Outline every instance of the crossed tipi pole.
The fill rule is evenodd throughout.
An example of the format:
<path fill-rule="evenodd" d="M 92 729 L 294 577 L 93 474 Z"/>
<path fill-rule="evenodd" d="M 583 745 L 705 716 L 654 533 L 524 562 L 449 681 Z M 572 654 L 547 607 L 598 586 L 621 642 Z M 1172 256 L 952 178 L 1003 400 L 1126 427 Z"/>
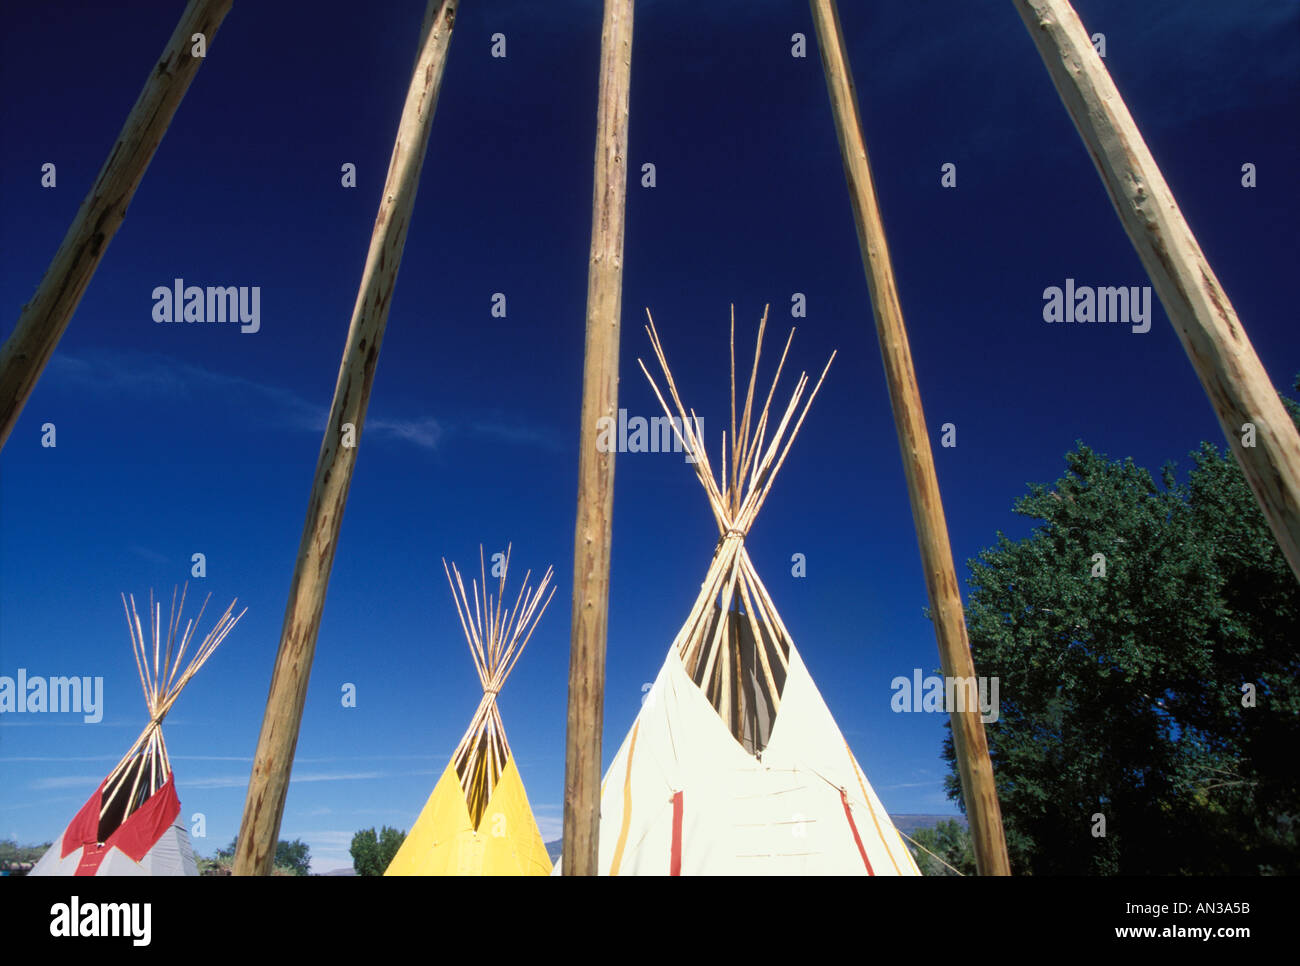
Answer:
<path fill-rule="evenodd" d="M 198 875 L 198 871 L 173 781 L 174 775 L 163 732 L 163 722 L 180 695 L 247 611 L 233 612 L 237 602 L 233 600 L 206 635 L 195 644 L 210 595 L 204 601 L 196 617 L 183 621 L 188 585 L 178 600 L 174 589 L 167 622 L 162 621 L 162 600 L 155 600 L 152 591 L 143 624 L 133 595 L 121 597 L 140 683 L 150 719 L 132 745 L 93 792 L 90 798 L 32 869 L 31 875 Z"/>
<path fill-rule="evenodd" d="M 739 742 L 753 755 L 764 743 L 769 723 L 779 711 L 783 682 L 788 669 L 790 636 L 744 544 L 834 359 L 834 351 L 806 399 L 809 377 L 801 373 L 779 420 L 771 420 L 772 404 L 794 334 L 791 329 L 765 398 L 756 399 L 757 378 L 767 320 L 766 309 L 759 324 L 750 378 L 738 416 L 733 308 L 731 327 L 731 433 L 723 436 L 723 450 L 716 480 L 704 441 L 697 433 L 694 410 L 688 411 L 679 394 L 652 316 L 647 329 L 671 405 L 644 364 L 638 362 L 693 466 L 707 496 L 720 536 L 713 560 L 686 621 L 672 644 L 688 674 L 699 686 Z M 745 667 L 746 631 L 752 638 L 752 667 Z"/>
<path fill-rule="evenodd" d="M 1011 0 L 1025 23 L 1197 374 L 1280 548 L 1300 578 L 1300 437 L 1069 0 Z M 360 437 L 455 19 L 456 0 L 427 0 L 416 59 L 373 232 L 313 483 L 234 862 L 236 873 L 270 873 L 319 625 L 357 448 L 341 445 L 346 424 Z M 594 874 L 599 824 L 600 747 L 615 455 L 597 446 L 600 418 L 616 416 L 633 0 L 605 0 L 598 95 L 573 590 L 563 858 L 567 874 Z M 835 0 L 810 0 L 871 299 L 944 674 L 974 676 L 960 597 L 920 396 L 864 140 Z M 0 352 L 0 447 L 4 444 L 80 300 L 198 66 L 190 45 L 194 33 L 204 33 L 208 50 L 232 0 L 191 0 L 38 289 Z M 956 754 L 979 870 L 985 874 L 1008 872 L 991 764 L 977 711 L 951 713 Z M 1246 424 L 1255 428 L 1255 446 L 1242 444 Z"/>
<path fill-rule="evenodd" d="M 514 607 L 504 611 L 506 578 L 511 549 L 508 545 L 499 573 L 499 582 L 495 602 L 490 594 L 482 550 L 480 546 L 480 582 L 472 584 L 473 594 L 467 594 L 463 579 L 454 564 L 444 567 L 462 628 L 471 651 L 483 693 L 470 724 L 452 756 L 464 790 L 471 816 L 476 823 L 491 797 L 496 782 L 511 755 L 497 700 L 500 691 L 528 643 L 554 592 L 545 594 L 554 572 L 548 567 L 535 591 L 529 587 L 530 572 L 526 573 Z"/>
<path fill-rule="evenodd" d="M 548 567 L 535 588 L 530 587 L 531 570 L 526 573 L 512 606 L 505 590 L 512 547 L 508 545 L 503 555 L 494 555 L 492 573 L 499 580 L 493 595 L 481 545 L 479 578 L 470 573 L 469 588 L 455 564 L 442 563 L 483 693 L 469 724 L 425 805 L 385 871 L 385 876 L 457 874 L 470 875 L 545 875 L 551 871 L 551 861 L 530 806 L 498 707 L 498 696 L 554 595 L 552 568 Z"/>

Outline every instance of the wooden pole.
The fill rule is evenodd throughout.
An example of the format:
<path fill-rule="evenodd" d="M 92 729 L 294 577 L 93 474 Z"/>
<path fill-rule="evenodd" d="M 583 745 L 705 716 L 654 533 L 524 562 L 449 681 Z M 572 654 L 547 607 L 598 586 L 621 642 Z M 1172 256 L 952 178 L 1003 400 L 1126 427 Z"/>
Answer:
<path fill-rule="evenodd" d="M 907 336 L 863 136 L 857 100 L 834 0 L 810 0 L 855 219 L 896 426 L 944 675 L 974 680 L 974 670 L 935 468 Z M 1010 871 L 986 736 L 978 708 L 951 712 L 951 728 L 979 874 L 1007 875 Z"/>
<path fill-rule="evenodd" d="M 579 448 L 579 479 L 575 538 L 570 667 L 566 743 L 566 772 L 562 860 L 565 875 L 595 875 L 598 861 L 601 748 L 615 453 L 597 451 L 598 419 L 617 419 L 618 362 L 626 195 L 630 73 L 634 0 L 605 0 L 598 98 L 583 390 Z"/>
<path fill-rule="evenodd" d="M 1300 436 L 1283 406 L 1242 325 L 1178 207 L 1174 197 L 1073 7 L 1067 0 L 1013 0 L 1093 161 L 1116 211 L 1215 410 L 1224 433 L 1291 568 L 1300 579 Z M 1245 423 L 1255 426 L 1255 446 L 1242 446 Z"/>
<path fill-rule="evenodd" d="M 328 424 L 323 439 L 288 600 L 276 662 L 246 800 L 233 871 L 236 875 L 267 874 L 271 872 L 326 591 L 375 371 L 444 70 L 457 4 L 452 0 L 429 0 L 423 20 L 417 58 L 403 109 L 341 363 Z"/>
<path fill-rule="evenodd" d="M 131 200 L 186 91 L 205 58 L 191 55 L 194 33 L 202 33 L 209 47 L 233 0 L 190 0 L 127 118 L 97 178 L 85 198 L 32 299 L 22 309 L 14 330 L 0 351 L 0 449 L 5 444 L 25 404 L 68 325 L 111 240 L 122 223 Z"/>

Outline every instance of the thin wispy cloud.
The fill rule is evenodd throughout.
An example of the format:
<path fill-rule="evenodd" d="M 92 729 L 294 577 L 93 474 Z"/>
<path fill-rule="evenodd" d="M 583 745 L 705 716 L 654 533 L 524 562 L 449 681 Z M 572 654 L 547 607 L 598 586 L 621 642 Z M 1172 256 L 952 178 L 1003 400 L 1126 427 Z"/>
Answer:
<path fill-rule="evenodd" d="M 933 780 L 928 782 L 919 782 L 897 783 L 879 786 L 881 790 L 888 790 L 908 788 L 927 787 L 931 787 L 936 784 Z"/>
<path fill-rule="evenodd" d="M 435 760 L 445 761 L 450 752 L 445 755 L 421 754 L 378 754 L 329 756 L 317 757 L 295 757 L 295 763 L 300 764 L 318 764 L 345 761 L 373 761 L 378 759 L 393 760 Z"/>
<path fill-rule="evenodd" d="M 50 714 L 42 715 L 45 720 L 12 720 L 13 715 L 7 713 L 0 727 L 4 729 L 26 727 L 40 728 L 55 727 L 87 727 L 88 723 L 83 720 L 79 712 L 59 712 L 60 715 L 67 714 L 76 720 L 48 720 L 54 715 Z M 107 719 L 94 723 L 93 727 L 98 729 L 107 728 L 140 727 L 138 723 Z"/>
<path fill-rule="evenodd" d="M 442 429 L 438 421 L 430 417 L 422 419 L 400 420 L 377 418 L 368 419 L 365 428 L 368 433 L 386 434 L 424 449 L 432 450 L 436 448 L 442 436 Z"/>
<path fill-rule="evenodd" d="M 252 762 L 252 756 L 226 756 L 204 755 L 169 755 L 169 758 L 174 761 L 215 761 Z"/>
<path fill-rule="evenodd" d="M 6 811 L 16 811 L 22 809 L 37 809 L 41 814 L 43 823 L 52 813 L 63 811 L 70 803 L 76 806 L 83 804 L 86 800 L 86 796 L 82 794 L 76 795 L 64 795 L 52 798 L 33 798 L 5 805 Z M 10 838 L 19 839 L 18 835 Z"/>
<path fill-rule="evenodd" d="M 553 841 L 561 837 L 563 830 L 563 804 L 540 803 L 533 806 L 534 817 L 543 840 L 547 842 Z"/>
<path fill-rule="evenodd" d="M 327 830 L 309 830 L 294 833 L 294 837 L 301 839 L 308 844 L 311 852 L 310 864 L 311 872 L 319 874 L 352 867 L 353 863 L 350 854 L 350 847 L 355 831 L 329 829 Z"/>
<path fill-rule="evenodd" d="M 86 787 L 93 789 L 97 787 L 103 776 L 81 776 L 63 776 L 37 779 L 29 783 L 29 788 L 36 791 L 58 790 L 67 788 Z"/>
<path fill-rule="evenodd" d="M 150 562 L 160 564 L 165 564 L 170 562 L 170 558 L 163 554 L 148 548 L 133 545 L 128 547 L 128 551 Z"/>
<path fill-rule="evenodd" d="M 565 448 L 564 442 L 559 439 L 555 433 L 547 429 L 498 421 L 475 421 L 467 426 L 468 431 L 475 435 L 499 440 L 511 444 L 533 446 L 553 452 L 558 452 Z"/>
<path fill-rule="evenodd" d="M 340 781 L 362 781 L 389 777 L 383 772 L 356 772 L 354 773 L 313 773 L 292 775 L 291 784 L 312 783 Z M 185 784 L 187 788 L 223 788 L 246 787 L 249 779 L 246 772 L 238 775 L 218 776 L 206 778 L 187 778 Z"/>
<path fill-rule="evenodd" d="M 48 367 L 47 382 L 66 391 L 141 399 L 229 399 L 249 411 L 250 424 L 289 431 L 323 433 L 328 417 L 328 406 L 310 401 L 291 390 L 216 371 L 157 353 L 95 351 L 79 354 L 55 354 Z M 426 450 L 435 450 L 443 433 L 439 422 L 431 417 L 399 418 L 380 415 L 368 419 L 363 431 L 367 436 L 401 441 Z"/>
<path fill-rule="evenodd" d="M 323 433 L 328 417 L 328 406 L 310 401 L 292 390 L 213 370 L 157 353 L 98 350 L 79 354 L 57 353 L 49 364 L 46 382 L 60 391 L 143 400 L 232 400 L 248 413 L 250 425 L 294 432 Z M 427 451 L 437 450 L 450 435 L 493 439 L 509 444 L 559 451 L 566 445 L 551 429 L 512 422 L 507 418 L 459 420 L 451 424 L 431 416 L 407 417 L 370 413 L 362 430 L 366 437 L 402 442 Z M 133 545 L 129 551 L 154 563 L 165 563 L 170 559 L 148 548 Z"/>
<path fill-rule="evenodd" d="M 298 833 L 301 837 L 309 839 L 315 843 L 320 843 L 327 846 L 342 847 L 346 848 L 351 842 L 355 832 L 342 830 L 332 829 L 328 830 L 317 830 L 305 831 Z"/>
<path fill-rule="evenodd" d="M 96 756 L 0 756 L 0 762 L 83 762 L 115 760 L 115 756 L 107 755 L 98 755 Z"/>

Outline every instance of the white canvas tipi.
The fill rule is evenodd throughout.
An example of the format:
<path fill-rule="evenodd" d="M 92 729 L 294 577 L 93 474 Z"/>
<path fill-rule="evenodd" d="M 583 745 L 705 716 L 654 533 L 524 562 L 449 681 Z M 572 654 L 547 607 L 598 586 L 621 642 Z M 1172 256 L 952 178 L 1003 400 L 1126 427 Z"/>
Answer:
<path fill-rule="evenodd" d="M 174 593 L 171 616 L 165 630 L 161 624 L 161 605 L 150 599 L 151 646 L 147 646 L 133 596 L 126 617 L 142 686 L 151 717 L 142 734 L 34 867 L 30 875 L 108 876 L 117 875 L 199 875 L 190 839 L 183 818 L 160 725 L 181 691 L 244 614 L 232 617 L 234 601 L 201 643 L 183 672 L 181 662 L 207 605 L 179 631 L 184 602 L 183 592 L 178 610 Z"/>
<path fill-rule="evenodd" d="M 733 315 L 731 373 L 731 434 L 723 439 L 723 466 L 716 481 L 694 419 L 681 402 L 653 323 L 646 327 L 677 413 L 671 411 L 647 370 L 646 374 L 705 488 L 719 531 L 718 544 L 698 596 L 636 718 L 602 782 L 598 870 L 602 874 L 770 874 L 919 875 L 919 870 L 840 732 L 745 549 L 744 541 L 822 381 L 799 410 L 809 379 L 803 373 L 777 426 L 769 425 L 769 410 L 785 358 L 784 353 L 756 423 L 753 419 L 755 386 L 767 312 L 760 325 L 749 388 L 737 424 Z"/>

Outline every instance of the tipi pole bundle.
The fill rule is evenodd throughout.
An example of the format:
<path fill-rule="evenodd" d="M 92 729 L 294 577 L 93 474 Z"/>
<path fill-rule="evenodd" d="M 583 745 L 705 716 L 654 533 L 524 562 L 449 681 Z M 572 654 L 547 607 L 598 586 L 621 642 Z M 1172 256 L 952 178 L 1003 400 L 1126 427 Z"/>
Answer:
<path fill-rule="evenodd" d="M 566 769 L 563 839 L 563 870 L 566 875 L 595 875 L 598 857 L 601 750 L 615 455 L 597 448 L 601 418 L 617 418 L 618 358 L 626 194 L 630 71 L 634 0 L 606 0 L 604 7 L 598 97 L 593 188 L 593 202 L 579 450 L 579 479 L 575 539 L 569 689 L 566 729 Z"/>
<path fill-rule="evenodd" d="M 722 454 L 716 480 L 705 445 L 696 430 L 696 412 L 687 409 L 680 396 L 651 315 L 646 328 L 672 404 L 671 408 L 643 362 L 638 362 L 703 485 L 719 531 L 719 541 L 713 559 L 694 604 L 673 645 L 687 671 L 704 692 L 737 739 L 751 751 L 762 745 L 759 715 L 774 717 L 780 706 L 781 688 L 788 667 L 789 637 L 743 543 L 758 514 L 835 357 L 834 352 L 805 400 L 810 378 L 801 372 L 777 425 L 769 431 L 771 407 L 793 336 L 792 328 L 761 409 L 755 420 L 754 401 L 768 308 L 760 321 L 750 378 L 738 422 L 733 307 L 730 342 L 731 402 L 730 451 L 726 431 L 722 436 Z M 753 658 L 747 670 L 742 643 L 746 629 L 753 638 Z"/>
<path fill-rule="evenodd" d="M 951 678 L 974 679 L 974 670 L 941 498 L 917 381 L 863 136 L 856 95 L 834 0 L 810 0 L 821 55 L 866 273 L 914 519 L 944 674 Z M 951 713 L 952 736 L 980 874 L 1010 874 L 990 755 L 978 708 Z"/>
<path fill-rule="evenodd" d="M 718 533 L 712 559 L 690 611 L 671 645 L 632 725 L 606 772 L 601 801 L 600 872 L 611 875 L 915 875 L 917 867 L 863 773 L 756 570 L 745 543 L 835 358 L 833 351 L 816 382 L 801 371 L 790 386 L 781 382 L 794 334 L 787 338 L 767 391 L 762 393 L 759 374 L 768 309 L 759 324 L 747 388 L 738 386 L 733 309 L 730 370 L 730 421 L 722 433 L 720 456 L 715 464 L 705 447 L 701 425 L 683 399 L 652 316 L 646 329 L 662 375 L 652 376 L 644 361 L 639 365 L 706 493 Z"/>
<path fill-rule="evenodd" d="M 32 299 L 22 308 L 16 327 L 0 351 L 0 449 L 4 445 L 34 387 L 54 351 L 118 228 L 151 160 L 204 57 L 192 55 L 193 35 L 200 32 L 210 45 L 233 0 L 190 0 L 131 110 L 104 165 L 84 200 Z"/>
<path fill-rule="evenodd" d="M 234 874 L 270 874 L 273 861 L 326 591 L 379 353 L 447 57 L 456 8 L 455 0 L 428 0 L 419 45 L 353 313 L 316 470 L 290 590 L 278 653 L 250 780 L 233 870 Z"/>
<path fill-rule="evenodd" d="M 246 612 L 233 616 L 234 600 L 193 652 L 188 664 L 183 662 L 211 595 L 206 598 L 197 617 L 180 627 L 185 604 L 186 586 L 178 607 L 174 590 L 169 619 L 165 627 L 161 621 L 161 602 L 155 603 L 150 593 L 148 637 L 140 621 L 133 596 L 123 596 L 123 604 L 142 690 L 150 713 L 150 721 L 132 746 L 105 779 L 100 818 L 108 813 L 121 792 L 128 790 L 121 807 L 123 820 L 165 783 L 172 772 L 161 728 L 163 720 L 187 684 L 202 667 Z"/>
<path fill-rule="evenodd" d="M 532 571 L 528 571 L 513 606 L 506 612 L 503 608 L 511 548 L 508 544 L 495 597 L 489 593 L 483 553 L 480 546 L 480 580 L 471 582 L 471 592 L 467 592 L 458 568 L 443 559 L 444 570 L 484 694 L 467 729 L 452 756 L 464 790 L 472 821 L 477 825 L 510 755 L 510 749 L 497 704 L 497 697 L 526 646 L 555 592 L 546 593 L 554 572 L 549 566 L 535 590 L 528 587 Z"/>
<path fill-rule="evenodd" d="M 1117 213 L 1216 412 L 1222 428 L 1271 529 L 1293 571 L 1300 577 L 1300 436 L 1280 399 L 1133 119 L 1069 0 L 1015 0 L 1015 4 L 1091 157 Z M 1248 423 L 1254 427 L 1254 446 L 1242 445 Z"/>

